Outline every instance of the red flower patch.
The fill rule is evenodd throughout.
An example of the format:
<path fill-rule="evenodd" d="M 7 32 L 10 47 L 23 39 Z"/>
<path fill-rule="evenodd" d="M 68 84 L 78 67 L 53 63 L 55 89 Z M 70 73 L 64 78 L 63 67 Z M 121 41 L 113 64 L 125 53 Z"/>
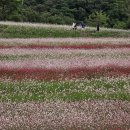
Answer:
<path fill-rule="evenodd" d="M 30 49 L 43 49 L 41 48 L 45 49 L 43 48 L 50 49 L 57 49 L 55 48 L 60 49 L 97 49 L 112 48 L 112 49 L 119 48 L 130 48 L 130 44 L 90 44 L 88 45 L 56 45 L 58 46 L 50 45 L 52 46 L 44 45 L 26 45 L 12 46 L 6 46 L 2 45 L 1 44 L 0 49 L 13 48 Z"/>
<path fill-rule="evenodd" d="M 34 68 L 30 69 L 26 68 L 18 69 L 0 69 L 0 78 L 5 77 L 5 76 L 12 79 L 16 80 L 29 79 L 46 80 L 63 80 L 67 78 L 68 79 L 78 78 L 82 78 L 86 77 L 87 78 L 103 76 L 113 76 L 130 75 L 130 67 L 126 68 L 116 66 L 112 66 L 113 65 L 109 66 L 100 67 L 90 68 L 81 68 L 65 69 L 67 70 L 61 69 L 46 69 Z"/>

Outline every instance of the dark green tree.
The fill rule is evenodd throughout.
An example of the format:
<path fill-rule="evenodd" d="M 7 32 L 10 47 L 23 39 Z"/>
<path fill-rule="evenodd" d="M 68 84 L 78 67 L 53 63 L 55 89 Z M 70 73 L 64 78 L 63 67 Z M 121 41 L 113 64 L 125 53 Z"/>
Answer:
<path fill-rule="evenodd" d="M 35 22 L 51 23 L 66 24 L 72 24 L 72 22 L 76 21 L 78 22 L 83 21 L 90 25 L 96 26 L 93 21 L 92 17 L 95 13 L 99 12 L 98 16 L 100 16 L 100 20 L 101 26 L 119 28 L 130 28 L 130 0 L 0 0 L 0 20 L 24 21 Z M 99 13 L 100 11 L 103 13 Z"/>
<path fill-rule="evenodd" d="M 19 18 L 19 21 L 21 16 L 20 15 L 20 2 L 22 1 L 16 0 L 0 0 L 0 19 L 3 20 L 18 20 Z"/>

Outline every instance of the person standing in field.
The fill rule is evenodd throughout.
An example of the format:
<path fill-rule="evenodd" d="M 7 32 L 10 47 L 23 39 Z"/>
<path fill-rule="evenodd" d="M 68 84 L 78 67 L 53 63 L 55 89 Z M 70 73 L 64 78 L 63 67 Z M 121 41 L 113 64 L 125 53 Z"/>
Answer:
<path fill-rule="evenodd" d="M 75 30 L 77 29 L 77 23 L 73 23 L 72 25 L 72 29 Z"/>
<path fill-rule="evenodd" d="M 100 26 L 98 21 L 97 23 L 97 30 L 98 32 L 100 30 Z"/>
<path fill-rule="evenodd" d="M 80 23 L 81 29 L 84 29 L 85 27 L 85 25 L 83 21 Z"/>

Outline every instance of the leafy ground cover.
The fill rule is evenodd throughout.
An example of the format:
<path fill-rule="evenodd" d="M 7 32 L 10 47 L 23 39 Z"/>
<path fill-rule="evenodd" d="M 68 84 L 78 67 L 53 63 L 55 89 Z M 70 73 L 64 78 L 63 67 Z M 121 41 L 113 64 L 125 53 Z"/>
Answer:
<path fill-rule="evenodd" d="M 109 99 L 114 100 L 125 100 L 129 101 L 130 99 L 130 87 L 129 89 L 130 83 L 130 77 L 125 78 L 125 77 L 120 78 L 110 77 L 112 78 L 107 77 L 105 78 L 101 78 L 83 79 L 75 79 L 60 81 L 53 81 L 49 82 L 45 81 L 38 81 L 32 80 L 28 81 L 12 82 L 8 80 L 4 82 L 2 80 L 0 83 L 0 94 L 1 92 L 0 99 L 2 101 L 8 101 L 19 102 L 38 101 L 58 101 L 56 100 L 65 101 L 73 101 L 92 100 L 96 100 L 94 99 L 101 100 Z"/>

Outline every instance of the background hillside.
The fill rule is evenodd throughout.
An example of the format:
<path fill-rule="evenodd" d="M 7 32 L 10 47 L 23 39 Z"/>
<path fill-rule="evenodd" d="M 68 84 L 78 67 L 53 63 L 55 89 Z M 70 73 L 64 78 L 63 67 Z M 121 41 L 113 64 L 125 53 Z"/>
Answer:
<path fill-rule="evenodd" d="M 89 26 L 95 26 L 98 21 L 99 21 L 101 26 L 115 28 L 122 28 L 126 29 L 130 28 L 130 0 L 1 0 L 0 3 L 0 20 L 3 21 L 12 21 L 33 22 L 50 23 L 55 24 L 53 23 L 60 24 L 72 24 L 73 21 L 78 22 L 83 21 Z"/>

